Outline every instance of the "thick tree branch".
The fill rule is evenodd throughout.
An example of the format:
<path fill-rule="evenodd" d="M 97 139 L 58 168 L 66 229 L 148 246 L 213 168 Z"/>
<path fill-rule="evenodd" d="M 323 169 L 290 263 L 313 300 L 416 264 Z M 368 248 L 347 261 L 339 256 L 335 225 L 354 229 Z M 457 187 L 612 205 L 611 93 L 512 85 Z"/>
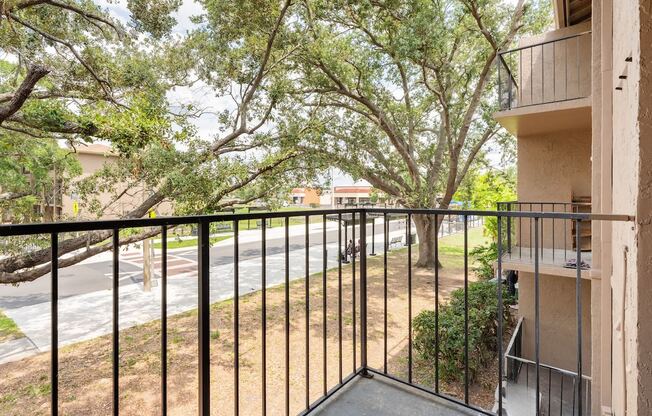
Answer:
<path fill-rule="evenodd" d="M 0 124 L 17 112 L 24 104 L 32 92 L 37 82 L 48 74 L 49 70 L 39 65 L 30 65 L 28 68 L 27 73 L 21 84 L 13 94 L 6 104 L 0 106 Z"/>
<path fill-rule="evenodd" d="M 26 191 L 24 192 L 8 192 L 0 193 L 0 202 L 5 202 L 21 198 L 27 196 L 31 194 L 31 193 Z"/>

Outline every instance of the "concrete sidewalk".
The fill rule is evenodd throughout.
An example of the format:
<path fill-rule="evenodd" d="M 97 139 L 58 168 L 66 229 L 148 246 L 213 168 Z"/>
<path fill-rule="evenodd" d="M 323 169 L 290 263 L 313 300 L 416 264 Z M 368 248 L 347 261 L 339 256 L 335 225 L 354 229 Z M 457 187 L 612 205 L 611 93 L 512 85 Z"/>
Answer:
<path fill-rule="evenodd" d="M 108 289 L 59 298 L 59 346 L 64 346 L 108 334 L 112 332 L 112 290 Z M 51 346 L 51 304 L 47 298 L 43 302 L 20 307 L 4 309 L 4 313 L 16 323 L 26 338 L 0 344 L 0 364 L 49 350 Z M 120 285 L 119 291 L 119 323 L 121 329 L 159 319 L 161 312 L 161 286 L 157 278 L 151 292 L 143 292 L 142 283 Z M 170 276 L 168 280 L 168 317 L 197 308 L 198 281 L 196 271 Z M 234 262 L 218 264 L 216 260 L 210 267 L 210 303 L 232 298 L 234 290 Z M 262 259 L 259 255 L 239 262 L 239 293 L 243 295 L 261 289 Z M 267 254 L 266 263 L 268 288 L 284 283 L 285 269 L 284 251 Z M 303 279 L 305 275 L 305 248 L 290 250 L 290 265 L 289 276 L 291 280 Z M 309 247 L 309 274 L 321 272 L 323 265 L 323 253 L 321 244 Z M 334 241 L 327 243 L 327 270 L 337 266 L 338 243 Z M 260 241 L 260 230 L 250 230 L 241 232 L 239 239 L 241 244 L 246 241 Z M 323 228 L 321 223 L 310 225 L 310 241 L 320 241 Z M 284 227 L 267 230 L 267 239 L 284 238 Z M 290 236 L 304 235 L 305 224 L 290 226 Z M 383 233 L 375 235 L 375 252 L 382 253 Z M 405 227 L 389 232 L 388 239 L 401 236 L 404 243 Z M 135 251 L 121 252 L 120 265 L 129 264 L 129 257 Z M 216 243 L 217 247 L 233 246 L 233 238 Z M 128 275 L 139 272 L 121 271 L 120 281 L 129 281 Z M 327 230 L 337 229 L 337 223 L 327 221 Z M 376 224 L 382 231 L 382 218 Z M 371 252 L 371 241 L 368 241 L 367 251 Z M 106 278 L 112 280 L 112 273 L 106 273 Z M 346 246 L 343 240 L 342 249 Z M 224 252 L 232 253 L 231 249 Z"/>

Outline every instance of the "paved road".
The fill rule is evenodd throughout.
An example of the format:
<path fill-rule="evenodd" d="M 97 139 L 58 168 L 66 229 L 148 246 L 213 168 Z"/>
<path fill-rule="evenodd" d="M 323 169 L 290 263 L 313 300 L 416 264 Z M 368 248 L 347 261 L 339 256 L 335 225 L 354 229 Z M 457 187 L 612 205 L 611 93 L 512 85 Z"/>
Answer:
<path fill-rule="evenodd" d="M 59 294 L 61 298 L 105 290 L 110 290 L 112 286 L 112 264 L 111 253 L 105 253 L 92 259 L 59 271 Z M 12 309 L 50 301 L 50 280 L 48 274 L 35 281 L 17 286 L 0 286 L 0 309 Z M 184 274 L 197 275 L 197 248 L 191 248 L 169 250 L 168 259 L 168 276 L 174 276 Z M 120 254 L 120 285 L 142 284 L 142 250 L 132 249 Z M 261 257 L 261 230 L 247 230 L 239 232 L 239 252 L 240 262 Z M 233 238 L 219 242 L 210 249 L 210 267 L 233 264 Z M 267 255 L 271 256 L 285 253 L 284 228 L 276 227 L 267 230 Z M 292 225 L 289 230 L 290 252 L 305 249 L 305 225 Z M 327 244 L 335 244 L 329 250 L 329 258 L 337 259 L 336 255 L 338 236 L 337 223 L 327 222 Z M 322 247 L 323 225 L 319 224 L 310 224 L 309 242 L 311 248 Z M 382 250 L 382 219 L 378 219 L 375 228 L 375 250 Z M 405 231 L 405 221 L 390 221 L 390 233 L 395 234 L 400 230 Z M 160 251 L 157 251 L 154 266 L 156 274 L 160 274 Z M 367 231 L 370 243 L 372 226 L 370 224 Z M 342 245 L 345 246 L 345 234 L 342 228 Z M 347 236 L 351 240 L 351 229 L 349 225 Z M 359 235 L 359 227 L 356 227 L 356 240 Z"/>

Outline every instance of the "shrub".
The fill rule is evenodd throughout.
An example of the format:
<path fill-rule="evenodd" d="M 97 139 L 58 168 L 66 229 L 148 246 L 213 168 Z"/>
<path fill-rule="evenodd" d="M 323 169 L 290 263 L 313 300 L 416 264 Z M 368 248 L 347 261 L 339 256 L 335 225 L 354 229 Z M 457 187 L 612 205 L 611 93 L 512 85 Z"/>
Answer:
<path fill-rule="evenodd" d="M 476 260 L 477 264 L 473 269 L 479 278 L 487 280 L 494 278 L 494 264 L 497 260 L 498 254 L 497 245 L 494 241 L 487 245 L 479 246 L 472 249 L 470 255 Z"/>
<path fill-rule="evenodd" d="M 468 337 L 469 353 L 469 380 L 473 381 L 478 371 L 494 356 L 496 349 L 497 321 L 497 296 L 495 283 L 490 281 L 470 282 L 468 289 L 468 295 L 469 333 Z M 448 381 L 461 381 L 464 377 L 464 289 L 457 289 L 451 293 L 451 298 L 448 304 L 441 305 L 439 311 L 439 330 L 440 342 L 439 369 L 441 379 Z M 430 363 L 434 366 L 436 353 L 436 336 L 435 313 L 431 309 L 420 313 L 413 319 L 414 341 L 414 348 L 420 358 Z M 506 323 L 509 317 L 507 306 L 513 302 L 503 287 L 504 317 Z"/>

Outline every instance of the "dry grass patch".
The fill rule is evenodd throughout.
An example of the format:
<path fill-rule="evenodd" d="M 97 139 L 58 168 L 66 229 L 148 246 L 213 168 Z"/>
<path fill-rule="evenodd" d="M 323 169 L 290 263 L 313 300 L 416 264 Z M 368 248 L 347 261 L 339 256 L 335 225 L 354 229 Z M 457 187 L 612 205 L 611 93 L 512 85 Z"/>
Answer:
<path fill-rule="evenodd" d="M 111 406 L 111 336 L 102 337 L 63 348 L 60 353 L 60 407 L 65 415 L 93 415 L 110 413 Z M 121 415 L 141 415 L 160 413 L 160 321 L 121 330 L 120 373 Z M 170 415 L 195 414 L 197 407 L 197 311 L 191 311 L 169 318 L 168 405 Z M 36 415 L 49 413 L 49 354 L 45 353 L 21 361 L 0 366 L 0 415 Z M 240 415 L 260 414 L 262 382 L 262 293 L 258 292 L 241 297 L 239 321 Z M 231 415 L 234 409 L 234 301 L 230 300 L 211 305 L 211 389 L 212 415 Z M 408 328 L 407 249 L 392 251 L 388 257 L 388 296 L 387 307 L 388 329 L 388 370 L 395 375 L 406 378 Z M 285 286 L 267 289 L 267 408 L 269 414 L 283 414 L 285 402 Z M 299 280 L 289 284 L 290 304 L 290 413 L 299 413 L 305 406 L 306 369 L 305 364 L 306 338 L 306 314 L 305 281 Z M 322 395 L 324 386 L 323 361 L 323 280 L 320 273 L 310 277 L 309 292 L 309 400 L 315 400 Z M 383 369 L 383 340 L 384 294 L 383 256 L 379 255 L 368 260 L 369 365 Z M 353 355 L 353 325 L 359 331 L 359 314 L 352 311 L 354 281 L 359 302 L 359 270 L 352 279 L 352 265 L 344 265 L 342 272 L 342 376 L 348 375 L 356 365 L 360 366 L 359 345 Z M 327 364 L 326 387 L 330 388 L 340 380 L 338 274 L 336 269 L 328 271 L 326 282 L 326 329 Z M 440 302 L 444 302 L 451 291 L 463 285 L 462 248 L 456 235 L 442 239 L 440 286 Z M 414 269 L 412 279 L 412 317 L 435 304 L 433 270 Z M 481 381 L 472 387 L 472 402 L 491 407 L 495 385 Z M 432 384 L 429 365 L 415 361 L 414 380 L 428 386 Z M 470 230 L 470 240 L 474 245 L 482 242 L 481 229 Z M 454 386 L 445 386 L 442 390 L 460 397 Z M 356 344 L 361 340 L 357 332 Z"/>

